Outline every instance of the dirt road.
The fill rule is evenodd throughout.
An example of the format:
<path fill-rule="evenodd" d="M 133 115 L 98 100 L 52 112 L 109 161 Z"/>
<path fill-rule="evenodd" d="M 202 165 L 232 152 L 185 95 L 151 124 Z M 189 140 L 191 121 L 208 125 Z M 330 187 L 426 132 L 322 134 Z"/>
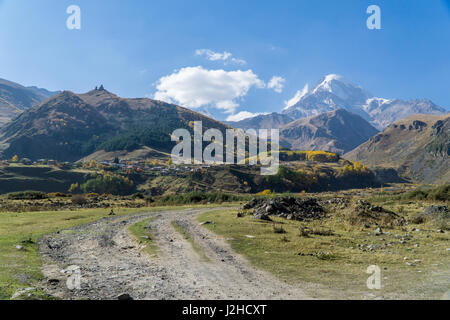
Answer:
<path fill-rule="evenodd" d="M 252 268 L 243 257 L 234 253 L 224 239 L 219 238 L 198 224 L 194 218 L 199 214 L 213 209 L 188 209 L 190 210 L 156 212 L 108 218 L 89 224 L 45 237 L 40 243 L 40 250 L 45 260 L 43 271 L 46 277 L 44 285 L 49 293 L 64 299 L 115 299 L 123 293 L 129 294 L 133 299 L 309 299 L 301 288 L 291 286 L 278 280 L 273 275 Z M 149 224 L 157 239 L 158 257 L 150 256 L 144 253 L 128 230 L 129 225 L 150 217 L 155 217 Z M 81 289 L 69 290 L 66 284 L 67 276 L 60 271 L 72 265 L 80 266 L 81 272 Z M 170 224 L 174 220 L 186 228 L 209 259 L 205 262 L 186 240 Z"/>

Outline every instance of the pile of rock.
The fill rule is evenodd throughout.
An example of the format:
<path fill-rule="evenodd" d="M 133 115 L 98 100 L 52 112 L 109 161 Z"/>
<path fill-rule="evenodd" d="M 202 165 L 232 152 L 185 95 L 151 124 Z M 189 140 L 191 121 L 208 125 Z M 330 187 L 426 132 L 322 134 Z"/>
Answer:
<path fill-rule="evenodd" d="M 254 198 L 242 207 L 245 210 L 253 210 L 253 214 L 254 218 L 265 220 L 271 220 L 269 216 L 276 216 L 285 218 L 291 220 L 295 220 L 302 221 L 320 219 L 324 217 L 325 213 L 324 209 L 315 198 L 302 199 L 293 197 L 280 197 L 271 199 L 259 198 Z"/>
<path fill-rule="evenodd" d="M 327 200 L 323 200 L 319 201 L 320 204 L 326 207 L 329 207 L 335 209 L 343 209 L 347 208 L 350 204 L 351 202 L 349 198 L 335 197 L 337 198 L 332 198 Z"/>
<path fill-rule="evenodd" d="M 355 224 L 363 224 L 367 226 L 371 226 L 373 225 L 377 226 L 382 225 L 403 225 L 407 222 L 404 218 L 395 213 L 380 206 L 374 205 L 364 200 L 358 200 L 356 206 L 354 210 L 354 214 L 349 217 L 350 221 Z"/>

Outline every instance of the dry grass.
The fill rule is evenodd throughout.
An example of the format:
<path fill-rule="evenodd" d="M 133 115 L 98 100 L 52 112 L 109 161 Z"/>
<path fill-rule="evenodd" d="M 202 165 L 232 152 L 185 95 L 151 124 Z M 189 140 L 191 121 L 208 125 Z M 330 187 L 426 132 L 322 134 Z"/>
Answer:
<path fill-rule="evenodd" d="M 438 233 L 433 225 L 428 224 L 420 225 L 394 226 L 383 228 L 384 234 L 376 236 L 374 229 L 349 223 L 345 218 L 351 207 L 344 210 L 329 211 L 329 218 L 323 220 L 310 222 L 299 222 L 272 217 L 275 224 L 281 226 L 285 233 L 274 232 L 274 224 L 247 217 L 236 218 L 236 211 L 225 211 L 206 213 L 199 217 L 199 221 L 214 221 L 214 224 L 204 225 L 210 230 L 229 239 L 233 249 L 247 257 L 249 261 L 257 267 L 268 270 L 289 283 L 308 284 L 318 284 L 321 289 L 316 287 L 308 293 L 314 297 L 338 299 L 354 298 L 370 299 L 376 296 L 388 299 L 438 299 L 448 290 L 450 275 L 449 241 L 450 233 Z M 382 270 L 382 290 L 369 290 L 366 285 L 367 277 L 366 270 L 371 265 L 378 265 Z M 406 219 L 430 204 L 413 202 L 408 204 L 401 204 Z M 397 204 L 394 203 L 385 207 L 394 212 L 397 208 Z M 418 228 L 422 231 L 411 231 Z M 255 236 L 250 238 L 245 235 Z"/>

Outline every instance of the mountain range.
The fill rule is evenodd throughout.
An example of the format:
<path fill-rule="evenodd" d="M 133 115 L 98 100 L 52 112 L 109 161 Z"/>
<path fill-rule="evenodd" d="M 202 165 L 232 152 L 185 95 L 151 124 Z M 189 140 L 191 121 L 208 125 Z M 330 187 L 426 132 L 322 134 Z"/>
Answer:
<path fill-rule="evenodd" d="M 1 128 L 0 133 L 0 147 L 3 157 L 9 158 L 15 155 L 32 159 L 54 159 L 62 161 L 74 161 L 100 150 L 110 151 L 121 150 L 133 151 L 144 146 L 150 146 L 161 151 L 170 152 L 174 144 L 171 140 L 170 135 L 175 129 L 182 128 L 192 130 L 192 121 L 202 121 L 204 129 L 216 128 L 222 131 L 229 127 L 217 121 L 190 110 L 175 105 L 149 99 L 125 99 L 117 96 L 101 87 L 83 94 L 76 94 L 69 91 L 65 91 L 56 95 L 37 106 L 23 112 L 18 117 Z"/>
<path fill-rule="evenodd" d="M 294 99 L 291 100 L 281 113 L 274 113 L 248 118 L 235 122 L 228 122 L 231 126 L 246 129 L 250 126 L 254 128 L 267 128 L 269 123 L 271 128 L 280 128 L 284 126 L 289 119 L 295 120 L 315 116 L 339 109 L 344 109 L 360 116 L 369 122 L 378 130 L 382 130 L 395 121 L 402 119 L 414 114 L 432 114 L 437 115 L 446 113 L 445 109 L 435 104 L 428 99 L 409 100 L 377 98 L 359 86 L 347 81 L 338 75 L 331 74 L 326 76 L 310 91 L 307 86 L 303 91 L 299 91 Z"/>
<path fill-rule="evenodd" d="M 388 100 L 374 97 L 361 88 L 350 83 L 335 75 L 328 75 L 312 91 L 306 90 L 289 106 L 281 113 L 274 113 L 248 118 L 238 122 L 220 122 L 202 114 L 173 104 L 144 98 L 128 99 L 122 98 L 100 87 L 83 94 L 76 94 L 70 91 L 52 92 L 35 87 L 26 87 L 4 80 L 0 80 L 0 114 L 5 123 L 0 129 L 0 152 L 3 159 L 17 155 L 21 158 L 73 161 L 81 159 L 103 159 L 117 156 L 126 157 L 131 153 L 140 157 L 170 152 L 175 143 L 171 141 L 170 135 L 175 129 L 184 128 L 192 132 L 193 121 L 202 121 L 204 130 L 217 127 L 222 132 L 231 127 L 249 129 L 280 129 L 280 146 L 294 150 L 319 150 L 335 152 L 350 160 L 360 161 L 372 168 L 396 168 L 403 177 L 415 181 L 433 181 L 450 180 L 448 171 L 449 141 L 449 119 L 444 110 L 428 100 L 402 101 L 398 99 Z M 423 114 L 410 116 L 414 112 Z"/>
<path fill-rule="evenodd" d="M 306 90 L 290 105 L 285 108 L 282 113 L 296 119 L 312 116 L 342 108 L 359 115 L 370 122 L 377 129 L 382 130 L 395 121 L 402 119 L 413 114 L 442 114 L 447 113 L 445 109 L 436 105 L 428 99 L 404 101 L 400 99 L 387 99 L 375 97 L 361 87 L 353 84 L 334 74 L 330 74 L 323 78 L 311 91 Z"/>
<path fill-rule="evenodd" d="M 0 79 L 0 126 L 8 122 L 13 118 L 17 116 L 25 110 L 39 104 L 59 92 L 53 92 L 33 86 L 34 87 L 26 87 L 8 80 Z"/>

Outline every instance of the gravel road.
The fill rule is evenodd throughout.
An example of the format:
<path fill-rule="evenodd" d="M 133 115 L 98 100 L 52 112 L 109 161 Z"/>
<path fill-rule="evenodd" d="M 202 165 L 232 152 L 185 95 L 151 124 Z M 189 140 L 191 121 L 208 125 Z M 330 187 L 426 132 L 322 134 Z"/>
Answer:
<path fill-rule="evenodd" d="M 40 251 L 44 257 L 43 271 L 45 278 L 43 285 L 49 293 L 64 299 L 117 299 L 120 295 L 125 294 L 136 300 L 214 299 L 309 299 L 302 289 L 277 280 L 273 275 L 253 268 L 243 257 L 233 252 L 226 240 L 217 236 L 198 224 L 195 219 L 197 215 L 214 209 L 207 208 L 143 213 L 133 215 L 109 217 L 102 220 L 44 237 L 40 243 Z M 128 227 L 137 222 L 154 216 L 149 225 L 157 239 L 158 256 L 151 256 L 145 253 L 129 232 Z M 60 272 L 68 267 L 73 265 L 81 267 L 81 288 L 69 290 L 66 284 L 68 275 Z M 194 240 L 203 250 L 209 261 L 202 259 L 189 242 L 172 227 L 171 221 L 176 221 L 189 231 Z"/>

